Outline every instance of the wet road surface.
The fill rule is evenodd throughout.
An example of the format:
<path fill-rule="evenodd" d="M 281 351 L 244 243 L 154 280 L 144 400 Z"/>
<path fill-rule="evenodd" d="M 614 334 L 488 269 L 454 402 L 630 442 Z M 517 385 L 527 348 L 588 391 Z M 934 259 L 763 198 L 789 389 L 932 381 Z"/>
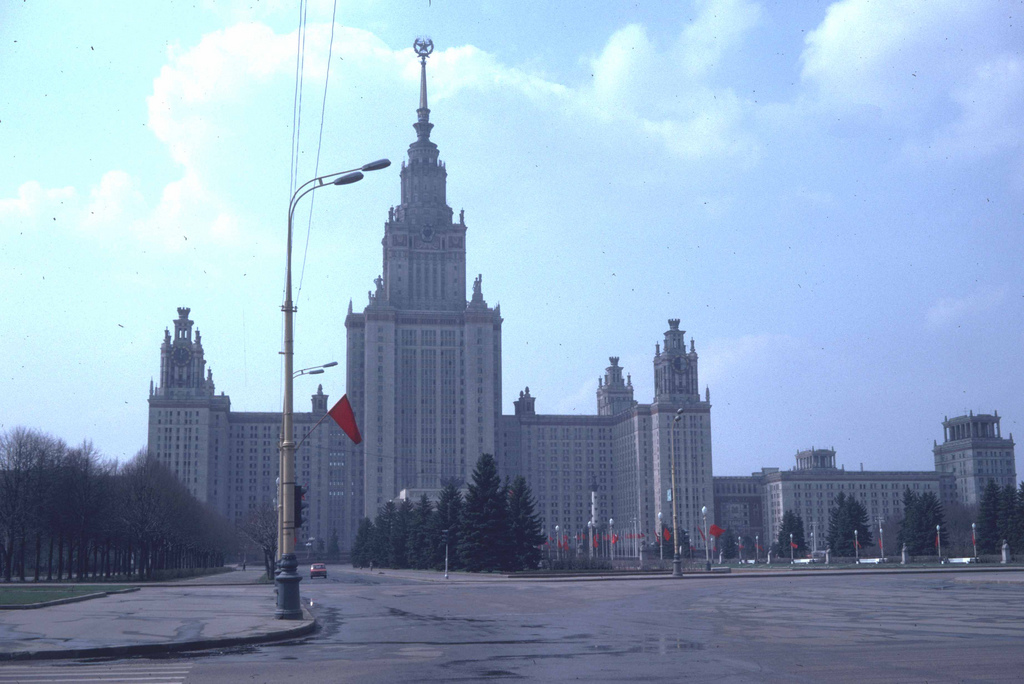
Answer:
<path fill-rule="evenodd" d="M 1024 583 L 964 583 L 951 576 L 902 575 L 741 578 L 589 582 L 512 581 L 505 579 L 450 583 L 332 568 L 328 581 L 303 579 L 302 590 L 324 627 L 315 635 L 293 643 L 147 662 L 188 664 L 187 682 L 360 682 L 595 681 L 599 682 L 650 681 L 784 682 L 855 681 L 861 682 L 1022 681 L 1024 674 Z"/>

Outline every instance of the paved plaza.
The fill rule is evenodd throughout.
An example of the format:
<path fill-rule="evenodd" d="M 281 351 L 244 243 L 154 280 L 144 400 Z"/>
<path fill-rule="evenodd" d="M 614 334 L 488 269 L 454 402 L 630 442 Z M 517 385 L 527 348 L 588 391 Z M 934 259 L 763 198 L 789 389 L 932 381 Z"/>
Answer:
<path fill-rule="evenodd" d="M 995 573 L 960 571 L 925 574 L 883 574 L 877 573 L 747 576 L 705 578 L 590 581 L 509 580 L 504 578 L 454 575 L 448 583 L 434 573 L 361 571 L 332 566 L 328 581 L 302 581 L 303 595 L 323 626 L 317 634 L 280 645 L 251 646 L 157 660 L 161 667 L 177 667 L 186 682 L 349 682 L 553 681 L 892 682 L 954 682 L 1021 681 L 1024 670 L 1024 571 Z M 0 683 L 29 674 L 40 676 L 60 666 L 66 675 L 76 667 L 100 682 L 96 664 L 17 663 L 0 666 Z M 243 588 L 250 600 L 265 606 L 266 585 Z M 108 668 L 126 666 L 123 662 L 101 664 Z"/>

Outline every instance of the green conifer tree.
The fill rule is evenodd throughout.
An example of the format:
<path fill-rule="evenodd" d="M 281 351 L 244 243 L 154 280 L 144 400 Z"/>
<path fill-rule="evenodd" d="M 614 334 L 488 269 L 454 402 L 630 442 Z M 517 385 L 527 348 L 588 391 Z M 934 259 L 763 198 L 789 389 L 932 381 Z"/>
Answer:
<path fill-rule="evenodd" d="M 340 558 L 341 554 L 337 530 L 336 528 L 332 528 L 329 541 L 326 552 L 327 560 L 334 562 L 337 562 Z"/>
<path fill-rule="evenodd" d="M 946 529 L 943 505 L 935 493 L 930 491 L 922 494 L 918 500 L 918 511 L 917 516 L 920 529 L 919 554 L 924 555 L 937 555 L 938 549 L 936 542 L 936 527 L 938 526 L 940 539 L 945 553 L 949 548 L 947 537 L 949 533 Z"/>
<path fill-rule="evenodd" d="M 391 539 L 397 516 L 397 508 L 393 501 L 388 501 L 378 510 L 378 514 L 373 524 L 374 536 L 373 540 L 372 561 L 377 567 L 395 567 L 391 565 L 392 550 Z"/>
<path fill-rule="evenodd" d="M 435 533 L 432 537 L 433 554 L 432 559 L 432 567 L 439 570 L 444 568 L 446 550 L 443 532 L 448 530 L 449 568 L 453 570 L 462 568 L 458 552 L 458 545 L 461 534 L 461 524 L 464 501 L 456 481 L 448 481 L 444 485 L 440 494 L 434 519 Z"/>
<path fill-rule="evenodd" d="M 923 527 L 918 520 L 918 496 L 908 487 L 904 490 L 902 499 L 903 507 L 903 517 L 897 536 L 898 551 L 902 553 L 903 545 L 907 547 L 908 554 L 915 555 L 920 554 L 920 531 Z"/>
<path fill-rule="evenodd" d="M 501 569 L 508 555 L 509 537 L 507 515 L 507 503 L 493 456 L 489 454 L 482 454 L 475 467 L 463 510 L 462 525 L 458 547 L 460 559 L 466 569 L 473 572 L 488 571 Z"/>
<path fill-rule="evenodd" d="M 722 536 L 721 548 L 724 559 L 731 560 L 736 559 L 738 550 L 736 536 L 732 527 L 727 528 Z"/>
<path fill-rule="evenodd" d="M 542 532 L 540 519 L 535 510 L 536 506 L 532 493 L 524 477 L 519 475 L 511 484 L 508 502 L 508 511 L 509 533 L 512 551 L 511 570 L 530 570 L 538 568 L 541 558 L 540 546 L 547 540 Z"/>
<path fill-rule="evenodd" d="M 797 515 L 794 511 L 788 510 L 784 514 L 775 546 L 775 555 L 781 559 L 789 558 L 792 552 L 793 557 L 800 557 L 806 552 L 806 546 L 804 534 L 804 524 L 801 516 Z M 792 534 L 792 543 L 797 547 L 791 548 L 790 534 Z"/>
<path fill-rule="evenodd" d="M 436 535 L 434 506 L 424 492 L 418 502 L 413 513 L 413 522 L 409 545 L 409 561 L 411 566 L 418 569 L 426 569 L 432 567 L 434 539 Z"/>
<path fill-rule="evenodd" d="M 993 554 L 1000 553 L 1002 543 L 999 532 L 1000 493 L 998 485 L 990 479 L 983 491 L 979 507 L 977 526 L 977 538 L 978 550 L 980 554 Z"/>
<path fill-rule="evenodd" d="M 368 518 L 363 518 L 359 524 L 351 552 L 351 560 L 353 567 L 360 568 L 367 567 L 373 558 L 374 530 L 373 522 Z"/>
<path fill-rule="evenodd" d="M 412 526 L 413 516 L 413 503 L 407 499 L 403 499 L 397 508 L 389 539 L 388 565 L 392 568 L 409 568 L 408 554 L 408 543 Z"/>

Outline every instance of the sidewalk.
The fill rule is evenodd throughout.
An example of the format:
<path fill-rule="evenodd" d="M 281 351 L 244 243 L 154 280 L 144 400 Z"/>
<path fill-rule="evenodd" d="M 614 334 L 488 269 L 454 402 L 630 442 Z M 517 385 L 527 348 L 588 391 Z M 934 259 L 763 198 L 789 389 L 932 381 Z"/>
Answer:
<path fill-rule="evenodd" d="M 275 599 L 272 585 L 228 586 L 199 586 L 182 583 L 175 586 L 145 587 L 135 592 L 35 610 L 0 611 L 0 662 L 7 660 L 136 655 L 225 647 L 295 638 L 311 633 L 316 623 L 306 610 L 304 620 L 286 621 L 274 619 Z M 250 573 L 230 573 L 233 579 L 241 580 Z"/>

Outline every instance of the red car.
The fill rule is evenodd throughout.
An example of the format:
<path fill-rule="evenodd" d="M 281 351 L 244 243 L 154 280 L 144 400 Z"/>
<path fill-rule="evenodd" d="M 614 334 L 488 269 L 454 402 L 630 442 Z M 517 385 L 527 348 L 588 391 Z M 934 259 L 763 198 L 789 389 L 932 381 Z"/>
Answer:
<path fill-rule="evenodd" d="M 327 571 L 325 563 L 312 563 L 310 570 L 310 579 L 321 577 L 325 579 L 327 578 Z"/>

